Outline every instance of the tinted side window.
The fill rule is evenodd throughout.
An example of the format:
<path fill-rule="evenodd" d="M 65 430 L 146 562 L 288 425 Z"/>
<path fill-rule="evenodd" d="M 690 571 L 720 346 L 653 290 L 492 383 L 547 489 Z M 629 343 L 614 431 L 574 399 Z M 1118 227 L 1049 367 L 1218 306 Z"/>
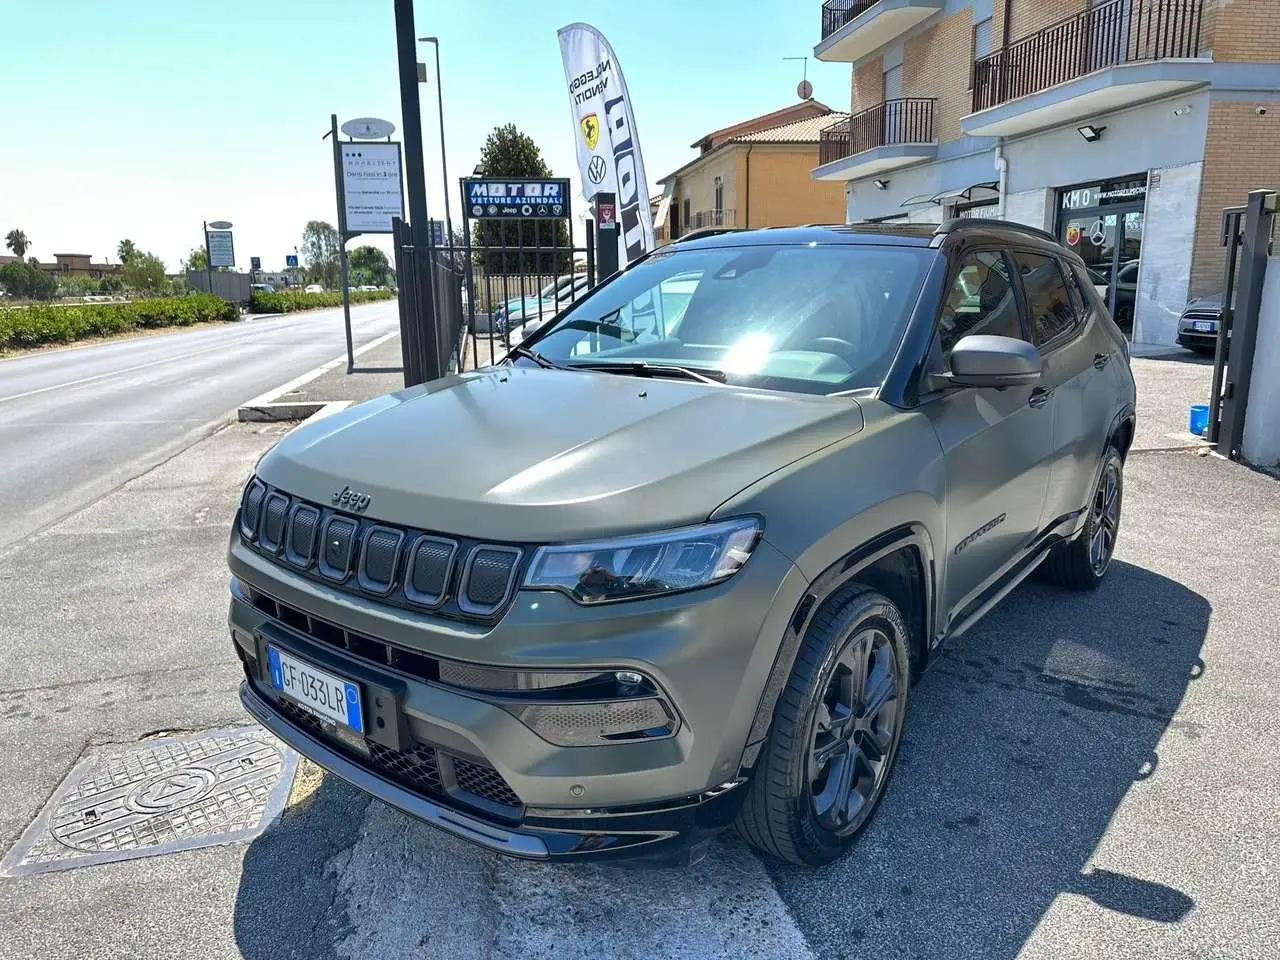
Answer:
<path fill-rule="evenodd" d="M 957 342 L 965 336 L 979 334 L 1023 338 L 1014 291 L 1005 257 L 1000 251 L 984 251 L 968 255 L 960 261 L 943 307 L 939 323 L 942 354 L 948 370 L 950 353 Z"/>
<path fill-rule="evenodd" d="M 1014 256 L 1021 274 L 1026 296 L 1034 343 L 1044 344 L 1073 327 L 1079 318 L 1069 296 L 1059 264 L 1055 258 L 1036 254 L 1017 251 Z"/>

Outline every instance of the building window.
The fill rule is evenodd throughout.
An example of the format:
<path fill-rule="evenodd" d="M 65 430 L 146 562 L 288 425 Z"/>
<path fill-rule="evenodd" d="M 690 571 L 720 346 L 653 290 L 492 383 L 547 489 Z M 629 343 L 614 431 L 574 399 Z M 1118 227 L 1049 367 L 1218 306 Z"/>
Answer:
<path fill-rule="evenodd" d="M 723 216 L 723 180 L 721 176 L 714 177 L 714 205 L 715 217 L 717 225 L 721 223 Z"/>
<path fill-rule="evenodd" d="M 685 231 L 692 228 L 691 203 L 690 197 L 686 196 L 683 200 L 683 223 Z"/>
<path fill-rule="evenodd" d="M 976 62 L 990 55 L 993 48 L 993 20 L 989 15 L 986 19 L 974 24 L 972 36 L 972 54 L 970 60 L 971 67 L 970 72 L 970 90 L 973 86 L 974 68 Z"/>

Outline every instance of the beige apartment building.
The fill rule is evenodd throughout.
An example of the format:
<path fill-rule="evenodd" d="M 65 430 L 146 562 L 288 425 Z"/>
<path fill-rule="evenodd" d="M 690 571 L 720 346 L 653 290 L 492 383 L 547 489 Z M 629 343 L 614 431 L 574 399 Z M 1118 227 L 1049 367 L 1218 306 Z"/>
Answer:
<path fill-rule="evenodd" d="M 1089 263 L 1122 325 L 1137 343 L 1173 344 L 1178 316 L 1188 298 L 1221 292 L 1225 259 L 1219 234 L 1222 208 L 1243 203 L 1249 189 L 1280 187 L 1280 0 L 815 0 L 822 18 L 815 57 L 851 65 L 851 115 L 823 129 L 814 180 L 844 185 L 846 221 L 935 221 L 954 216 L 987 216 L 1020 221 L 1051 231 Z"/>
<path fill-rule="evenodd" d="M 821 129 L 849 116 L 810 98 L 785 108 L 708 133 L 692 145 L 699 155 L 659 181 L 664 190 L 655 207 L 655 232 L 662 242 L 708 227 L 758 227 L 843 222 L 846 207 L 843 185 L 814 179 L 809 174 L 818 162 Z"/>

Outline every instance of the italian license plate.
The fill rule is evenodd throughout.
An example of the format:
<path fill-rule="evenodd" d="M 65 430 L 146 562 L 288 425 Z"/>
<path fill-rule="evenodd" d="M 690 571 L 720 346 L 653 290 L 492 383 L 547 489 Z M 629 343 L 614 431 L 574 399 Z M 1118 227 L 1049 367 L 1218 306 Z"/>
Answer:
<path fill-rule="evenodd" d="M 360 692 L 356 684 L 327 672 L 272 645 L 267 644 L 268 662 L 273 688 L 300 705 L 324 719 L 363 733 L 363 725 Z"/>
<path fill-rule="evenodd" d="M 1214 332 L 1216 328 L 1216 324 L 1211 321 L 1192 321 L 1192 329 L 1197 332 Z"/>

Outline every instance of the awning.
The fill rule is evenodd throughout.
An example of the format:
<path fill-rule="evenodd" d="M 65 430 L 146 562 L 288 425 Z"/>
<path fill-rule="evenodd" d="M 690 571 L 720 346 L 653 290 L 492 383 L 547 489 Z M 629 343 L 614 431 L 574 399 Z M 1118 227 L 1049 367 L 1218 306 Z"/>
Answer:
<path fill-rule="evenodd" d="M 965 188 L 947 191 L 937 194 L 927 202 L 939 204 L 949 201 L 958 200 L 969 203 L 980 203 L 999 200 L 998 181 L 992 181 L 972 185 Z"/>
<path fill-rule="evenodd" d="M 674 179 L 664 183 L 664 189 L 654 220 L 654 226 L 655 230 L 664 226 L 667 220 L 675 189 L 676 183 Z"/>
<path fill-rule="evenodd" d="M 915 205 L 932 204 L 935 202 L 929 194 L 923 194 L 908 198 L 900 204 L 901 208 Z"/>

